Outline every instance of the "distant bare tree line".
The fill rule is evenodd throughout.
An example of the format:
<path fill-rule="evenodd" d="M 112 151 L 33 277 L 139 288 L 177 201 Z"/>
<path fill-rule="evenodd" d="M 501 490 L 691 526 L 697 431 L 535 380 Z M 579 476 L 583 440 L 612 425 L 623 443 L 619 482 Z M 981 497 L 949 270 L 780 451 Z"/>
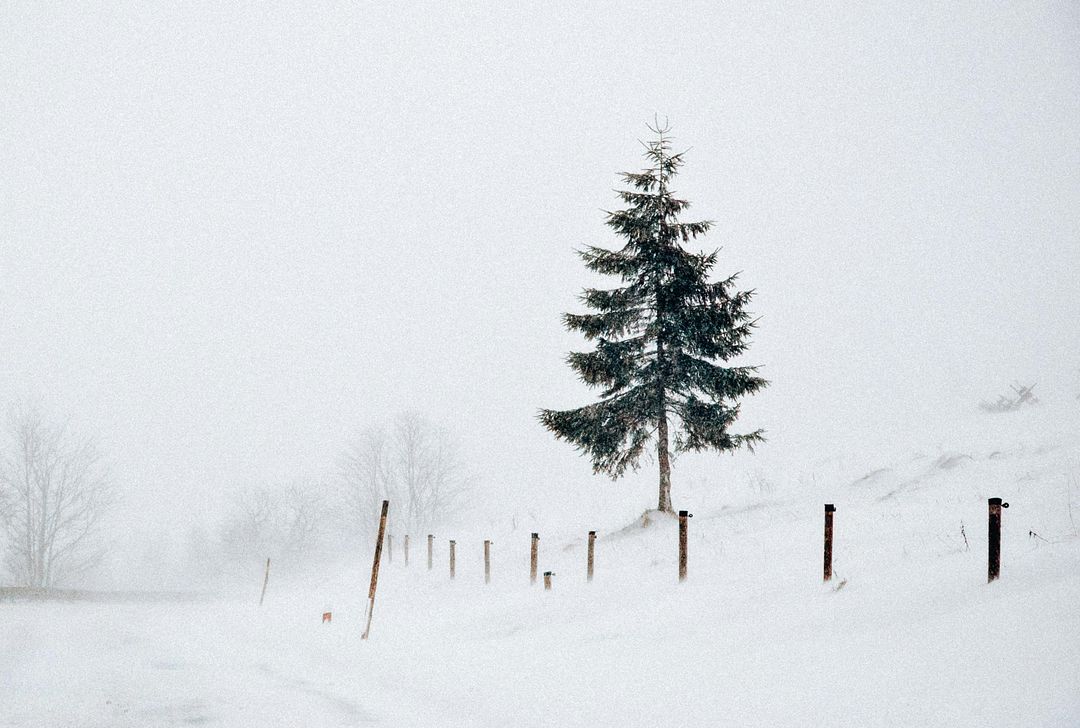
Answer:
<path fill-rule="evenodd" d="M 322 555 L 332 543 L 348 543 L 373 536 L 382 500 L 391 499 L 391 533 L 419 535 L 428 532 L 461 508 L 469 485 L 461 463 L 458 446 L 449 433 L 413 411 L 398 415 L 388 426 L 366 428 L 349 443 L 325 477 L 245 488 L 237 492 L 219 536 L 225 554 L 232 560 L 248 563 L 270 557 L 292 562 Z"/>

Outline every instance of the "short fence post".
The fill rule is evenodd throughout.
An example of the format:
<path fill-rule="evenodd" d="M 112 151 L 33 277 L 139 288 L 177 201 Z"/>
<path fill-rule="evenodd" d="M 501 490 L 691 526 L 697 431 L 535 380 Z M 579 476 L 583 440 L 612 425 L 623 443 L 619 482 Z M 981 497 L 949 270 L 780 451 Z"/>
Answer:
<path fill-rule="evenodd" d="M 688 519 L 693 515 L 684 510 L 678 511 L 679 525 L 679 582 L 685 581 L 687 577 L 687 549 Z"/>
<path fill-rule="evenodd" d="M 543 573 L 544 581 L 544 588 L 546 591 L 550 591 L 552 586 L 552 577 L 554 572 L 548 571 Z"/>
<path fill-rule="evenodd" d="M 266 561 L 264 579 L 260 596 L 259 604 L 260 608 L 263 604 L 267 587 L 270 567 L 270 558 L 268 557 Z"/>
<path fill-rule="evenodd" d="M 1009 503 L 1003 503 L 1002 498 L 988 498 L 988 584 L 1000 577 L 1000 537 L 1002 508 L 1009 508 Z"/>
<path fill-rule="evenodd" d="M 409 564 L 409 536 L 410 535 L 406 534 L 403 539 L 404 561 L 404 565 L 407 567 Z"/>
<path fill-rule="evenodd" d="M 452 581 L 455 577 L 455 567 L 456 563 L 455 552 L 456 541 L 450 539 L 449 544 L 449 559 L 450 577 Z"/>
<path fill-rule="evenodd" d="M 387 549 L 388 563 L 392 563 L 393 545 L 392 547 L 393 541 L 392 536 L 389 532 L 387 535 Z"/>
<path fill-rule="evenodd" d="M 530 569 L 530 584 L 534 584 L 537 579 L 538 555 L 538 548 L 539 534 L 534 532 L 531 536 Z"/>
<path fill-rule="evenodd" d="M 833 527 L 833 516 L 835 509 L 834 504 L 825 504 L 824 509 L 824 538 L 823 571 L 824 581 L 828 583 L 832 578 Z"/>
<path fill-rule="evenodd" d="M 593 580 L 594 572 L 594 548 L 596 536 L 596 531 L 589 531 L 588 534 L 587 561 L 587 581 L 590 582 Z"/>
<path fill-rule="evenodd" d="M 432 534 L 428 534 L 427 539 L 428 544 L 427 547 L 427 569 L 430 571 L 433 567 L 433 540 L 434 536 Z"/>
<path fill-rule="evenodd" d="M 485 584 L 489 584 L 491 579 L 490 570 L 490 550 L 491 540 L 484 540 L 483 544 L 484 558 Z"/>

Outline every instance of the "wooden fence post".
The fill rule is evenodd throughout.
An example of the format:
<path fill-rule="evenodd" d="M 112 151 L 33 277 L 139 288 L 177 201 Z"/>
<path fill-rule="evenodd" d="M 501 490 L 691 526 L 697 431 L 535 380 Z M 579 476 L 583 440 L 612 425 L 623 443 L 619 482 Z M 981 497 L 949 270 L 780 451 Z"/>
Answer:
<path fill-rule="evenodd" d="M 687 577 L 687 561 L 688 557 L 687 552 L 688 518 L 693 516 L 686 511 L 682 510 L 678 512 L 679 526 L 679 582 L 685 581 Z"/>
<path fill-rule="evenodd" d="M 534 532 L 531 536 L 530 567 L 530 584 L 535 584 L 537 578 L 538 556 L 538 548 L 539 534 Z"/>
<path fill-rule="evenodd" d="M 543 573 L 544 581 L 544 588 L 546 591 L 550 591 L 552 587 L 552 577 L 554 572 L 548 571 Z"/>
<path fill-rule="evenodd" d="M 492 542 L 489 540 L 483 540 L 484 562 L 485 584 L 489 584 L 491 579 L 490 568 L 490 546 Z"/>
<path fill-rule="evenodd" d="M 409 564 L 409 535 L 405 534 L 403 541 L 404 559 L 404 565 L 407 567 Z"/>
<path fill-rule="evenodd" d="M 1009 508 L 1009 503 L 1003 503 L 1002 498 L 989 498 L 988 503 L 988 583 L 998 579 L 1000 575 L 1000 539 L 1002 508 Z"/>
<path fill-rule="evenodd" d="M 596 531 L 589 531 L 588 534 L 587 561 L 587 581 L 592 582 L 594 574 L 594 548 L 596 536 Z"/>
<path fill-rule="evenodd" d="M 427 569 L 430 571 L 433 567 L 433 538 L 434 538 L 432 534 L 428 534 L 427 539 Z"/>
<path fill-rule="evenodd" d="M 455 570 L 456 562 L 456 557 L 455 552 L 456 540 L 449 540 L 449 560 L 450 578 L 452 581 L 455 577 L 456 569 Z"/>
<path fill-rule="evenodd" d="M 267 587 L 269 573 L 270 567 L 270 558 L 268 557 L 266 561 L 264 577 L 264 581 L 262 587 L 259 603 L 260 608 L 263 604 L 263 603 Z"/>
<path fill-rule="evenodd" d="M 823 571 L 824 581 L 828 583 L 832 578 L 833 533 L 833 516 L 835 509 L 834 504 L 825 504 L 824 509 L 824 541 L 823 564 Z"/>
<path fill-rule="evenodd" d="M 369 588 L 369 606 L 366 626 L 361 639 L 366 640 L 369 636 L 378 578 L 378 574 L 385 531 L 389 504 L 389 500 L 384 500 L 382 504 L 379 528 L 374 557 L 372 571 L 371 580 Z"/>
<path fill-rule="evenodd" d="M 387 537 L 387 547 L 388 563 L 392 563 L 393 545 L 392 534 L 388 533 L 386 539 Z"/>

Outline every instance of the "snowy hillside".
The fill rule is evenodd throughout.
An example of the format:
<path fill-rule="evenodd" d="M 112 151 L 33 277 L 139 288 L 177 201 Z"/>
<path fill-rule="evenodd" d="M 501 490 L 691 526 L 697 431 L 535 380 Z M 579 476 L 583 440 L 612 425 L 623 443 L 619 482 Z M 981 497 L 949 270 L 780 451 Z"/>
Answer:
<path fill-rule="evenodd" d="M 595 583 L 585 583 L 584 534 L 541 532 L 540 569 L 555 571 L 553 591 L 528 585 L 528 527 L 494 535 L 492 585 L 483 584 L 480 535 L 458 534 L 457 580 L 449 582 L 444 539 L 437 542 L 434 570 L 426 571 L 424 549 L 414 542 L 408 569 L 399 550 L 382 571 L 370 642 L 361 642 L 369 555 L 331 574 L 287 584 L 272 580 L 264 608 L 255 607 L 260 574 L 236 597 L 189 604 L 8 603 L 0 606 L 5 626 L 0 647 L 0 726 L 295 726 L 299 725 L 476 726 L 857 725 L 870 726 L 1074 726 L 1080 722 L 1080 487 L 1080 437 L 1062 413 L 1046 412 L 977 420 L 943 447 L 844 475 L 840 466 L 777 493 L 695 513 L 690 525 L 690 579 L 676 584 L 676 523 L 668 518 L 599 534 Z M 986 498 L 1000 495 L 1012 505 L 1004 514 L 1002 579 L 986 583 Z M 822 502 L 836 503 L 835 581 L 821 585 Z M 324 609 L 334 612 L 330 625 L 319 622 Z"/>

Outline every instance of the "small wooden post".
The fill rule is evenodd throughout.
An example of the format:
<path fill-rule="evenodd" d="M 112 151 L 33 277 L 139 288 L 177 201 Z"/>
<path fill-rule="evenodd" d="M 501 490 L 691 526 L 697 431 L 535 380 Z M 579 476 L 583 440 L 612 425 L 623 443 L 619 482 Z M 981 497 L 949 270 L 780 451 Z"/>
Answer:
<path fill-rule="evenodd" d="M 483 544 L 484 560 L 485 584 L 489 584 L 491 579 L 490 568 L 490 550 L 491 540 L 484 540 Z"/>
<path fill-rule="evenodd" d="M 989 498 L 988 503 L 988 583 L 998 579 L 1000 575 L 1000 536 L 1002 512 L 1002 508 L 1009 508 L 1009 503 L 1003 503 L 1001 498 Z"/>
<path fill-rule="evenodd" d="M 587 581 L 590 582 L 593 580 L 594 572 L 594 550 L 596 535 L 596 531 L 589 531 L 588 534 L 587 561 Z"/>
<path fill-rule="evenodd" d="M 433 540 L 434 536 L 432 534 L 428 534 L 427 539 L 427 567 L 429 571 L 433 569 Z"/>
<path fill-rule="evenodd" d="M 388 563 L 392 563 L 393 545 L 392 534 L 388 533 L 386 539 L 387 537 L 387 547 Z"/>
<path fill-rule="evenodd" d="M 833 516 L 835 509 L 834 504 L 825 504 L 824 509 L 824 540 L 823 569 L 824 581 L 828 583 L 832 578 L 833 529 Z"/>
<path fill-rule="evenodd" d="M 389 504 L 389 500 L 384 500 L 382 504 L 378 534 L 373 561 L 371 580 L 369 588 L 369 606 L 366 626 L 361 639 L 366 640 L 369 636 L 376 592 L 381 554 L 386 525 Z"/>
<path fill-rule="evenodd" d="M 406 567 L 409 565 L 409 536 L 410 535 L 406 534 L 403 539 L 404 563 Z"/>
<path fill-rule="evenodd" d="M 685 581 L 687 577 L 687 546 L 688 524 L 688 518 L 693 516 L 684 510 L 678 511 L 679 527 L 679 582 Z"/>
<path fill-rule="evenodd" d="M 535 584 L 537 579 L 538 559 L 538 548 L 539 534 L 534 532 L 531 536 L 530 569 L 530 584 Z"/>
<path fill-rule="evenodd" d="M 259 604 L 260 608 L 263 604 L 263 603 L 267 587 L 269 573 L 270 567 L 270 558 L 268 557 L 266 561 L 265 571 L 264 576 L 264 581 L 262 587 Z"/>
<path fill-rule="evenodd" d="M 552 578 L 553 572 L 549 571 L 545 571 L 543 575 L 544 579 L 544 588 L 546 591 L 550 591 L 552 586 Z"/>
<path fill-rule="evenodd" d="M 455 568 L 456 562 L 455 551 L 456 541 L 450 539 L 449 544 L 449 560 L 450 578 L 452 581 L 455 577 Z"/>

